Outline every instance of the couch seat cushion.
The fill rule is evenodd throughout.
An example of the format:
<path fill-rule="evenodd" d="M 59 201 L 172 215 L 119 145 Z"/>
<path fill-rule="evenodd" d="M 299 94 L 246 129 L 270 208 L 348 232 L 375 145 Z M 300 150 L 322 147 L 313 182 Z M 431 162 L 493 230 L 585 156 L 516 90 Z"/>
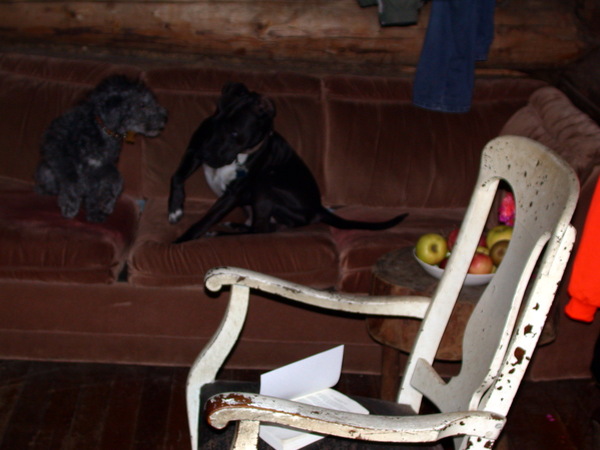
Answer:
<path fill-rule="evenodd" d="M 454 227 L 460 225 L 465 212 L 465 208 L 392 208 L 359 206 L 347 206 L 339 209 L 335 212 L 346 218 L 361 220 L 378 221 L 385 220 L 403 212 L 408 212 L 409 216 L 396 226 L 387 230 L 379 231 L 351 230 L 342 230 L 332 229 L 332 235 L 338 249 L 340 262 L 340 278 L 336 287 L 339 291 L 368 293 L 370 288 L 372 267 L 379 257 L 392 250 L 409 246 L 414 246 L 419 236 L 428 232 L 437 232 L 445 235 Z"/>
<path fill-rule="evenodd" d="M 143 211 L 138 236 L 129 260 L 129 279 L 133 284 L 151 286 L 185 286 L 202 284 L 205 271 L 216 266 L 235 266 L 253 270 L 319 288 L 333 287 L 337 281 L 338 267 L 336 250 L 328 227 L 320 224 L 267 234 L 249 234 L 203 238 L 177 245 L 170 243 L 204 214 L 213 202 L 187 199 L 184 218 L 178 225 L 170 225 L 167 220 L 167 199 L 161 198 L 148 200 Z"/>
<path fill-rule="evenodd" d="M 3 250 L 0 254 L 0 277 L 27 280 L 91 283 L 111 283 L 117 279 L 126 259 L 127 252 L 134 238 L 137 221 L 137 208 L 135 202 L 129 196 L 122 196 L 117 203 L 115 210 L 105 223 L 90 223 L 85 221 L 83 211 L 74 219 L 66 219 L 61 216 L 55 197 L 38 195 L 33 192 L 32 187 L 24 183 L 11 183 L 4 178 L 0 184 L 0 246 Z"/>

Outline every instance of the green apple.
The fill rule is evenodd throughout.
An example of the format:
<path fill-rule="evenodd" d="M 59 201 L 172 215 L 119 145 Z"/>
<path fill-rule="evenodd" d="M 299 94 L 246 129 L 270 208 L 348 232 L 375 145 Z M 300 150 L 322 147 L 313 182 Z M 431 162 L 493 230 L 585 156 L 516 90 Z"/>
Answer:
<path fill-rule="evenodd" d="M 486 242 L 488 249 L 492 248 L 496 242 L 504 240 L 510 241 L 513 231 L 513 227 L 506 225 L 498 225 L 489 230 L 486 238 Z"/>
<path fill-rule="evenodd" d="M 507 250 L 509 244 L 509 240 L 502 240 L 497 242 L 496 242 L 490 250 L 489 254 L 495 266 L 499 266 Z"/>
<path fill-rule="evenodd" d="M 446 256 L 448 249 L 446 239 L 441 235 L 437 233 L 428 233 L 421 236 L 418 240 L 415 247 L 415 255 L 422 261 L 431 265 L 435 265 L 441 262 Z"/>

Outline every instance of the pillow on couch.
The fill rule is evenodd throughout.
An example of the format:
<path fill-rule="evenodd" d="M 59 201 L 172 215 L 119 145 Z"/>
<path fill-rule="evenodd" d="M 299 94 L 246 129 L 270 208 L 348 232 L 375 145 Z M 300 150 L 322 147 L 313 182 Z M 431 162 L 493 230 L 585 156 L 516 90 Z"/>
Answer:
<path fill-rule="evenodd" d="M 499 135 L 515 135 L 524 136 L 537 140 L 555 151 L 569 163 L 576 171 L 582 183 L 588 178 L 594 166 L 600 163 L 600 127 L 588 116 L 575 107 L 564 93 L 553 87 L 544 87 L 535 91 L 530 97 L 527 105 L 515 113 L 507 122 L 501 131 Z"/>

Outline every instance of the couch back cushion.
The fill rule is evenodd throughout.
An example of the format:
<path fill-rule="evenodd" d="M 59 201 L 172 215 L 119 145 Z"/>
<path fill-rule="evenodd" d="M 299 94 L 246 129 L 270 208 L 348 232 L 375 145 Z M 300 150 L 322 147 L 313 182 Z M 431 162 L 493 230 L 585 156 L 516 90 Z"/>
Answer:
<path fill-rule="evenodd" d="M 595 167 L 600 164 L 600 127 L 588 116 L 575 107 L 564 93 L 554 87 L 548 86 L 534 92 L 531 96 L 528 103 L 511 117 L 501 131 L 501 135 L 517 135 L 524 136 L 537 140 L 555 151 L 561 156 L 576 170 L 582 185 L 586 182 Z"/>
<path fill-rule="evenodd" d="M 159 138 L 144 141 L 144 192 L 147 197 L 168 196 L 170 178 L 176 170 L 193 133 L 203 120 L 214 113 L 217 101 L 225 82 L 242 82 L 252 91 L 258 92 L 269 97 L 274 101 L 276 109 L 275 127 L 302 157 L 321 184 L 323 179 L 322 163 L 323 141 L 323 118 L 321 104 L 321 82 L 319 78 L 297 74 L 273 72 L 252 72 L 192 67 L 150 69 L 146 74 L 146 80 L 170 114 L 168 124 Z M 189 198 L 214 199 L 214 195 L 205 182 L 204 173 L 200 170 L 186 181 L 186 192 Z"/>
<path fill-rule="evenodd" d="M 123 74 L 134 78 L 140 76 L 140 71 L 132 66 L 113 64 L 98 61 L 69 59 L 17 54 L 0 54 L 0 109 L 2 116 L 0 123 L 0 176 L 8 177 L 31 182 L 40 157 L 40 148 L 43 134 L 53 119 L 64 113 L 105 77 L 117 73 Z M 120 160 L 119 167 L 125 179 L 125 191 L 133 195 L 138 194 L 141 180 L 140 160 L 141 146 L 124 144 Z"/>
<path fill-rule="evenodd" d="M 464 206 L 468 203 L 479 168 L 480 154 L 485 144 L 499 133 L 503 125 L 513 113 L 525 104 L 531 92 L 545 84 L 538 81 L 520 78 L 477 80 L 471 110 L 463 114 L 448 114 L 417 108 L 411 102 L 411 83 L 409 79 L 369 77 L 333 76 L 325 79 L 326 119 L 328 128 L 325 161 L 325 203 L 332 205 L 356 204 L 376 206 L 449 207 Z"/>

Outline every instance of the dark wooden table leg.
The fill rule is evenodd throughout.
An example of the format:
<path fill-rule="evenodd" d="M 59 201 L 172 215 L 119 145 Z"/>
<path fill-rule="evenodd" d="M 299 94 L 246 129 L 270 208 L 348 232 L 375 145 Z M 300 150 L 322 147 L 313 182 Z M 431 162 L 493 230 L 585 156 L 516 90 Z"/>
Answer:
<path fill-rule="evenodd" d="M 381 386 L 380 395 L 383 400 L 396 401 L 399 387 L 400 363 L 400 351 L 394 348 L 382 344 L 381 379 Z"/>

